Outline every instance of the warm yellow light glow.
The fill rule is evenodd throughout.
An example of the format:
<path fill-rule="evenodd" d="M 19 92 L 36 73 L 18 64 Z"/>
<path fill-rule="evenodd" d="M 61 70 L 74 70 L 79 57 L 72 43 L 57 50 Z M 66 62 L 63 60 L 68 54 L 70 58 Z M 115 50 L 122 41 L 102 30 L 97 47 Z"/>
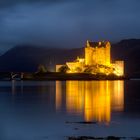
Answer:
<path fill-rule="evenodd" d="M 79 56 L 75 62 L 66 62 L 66 64 L 69 68 L 70 70 L 66 73 L 78 73 L 82 72 L 85 64 L 85 59 L 83 58 L 79 58 Z"/>
<path fill-rule="evenodd" d="M 91 86 L 89 82 L 86 83 L 86 86 L 88 86 L 86 90 L 85 91 L 85 106 L 84 110 L 85 120 L 87 121 L 91 121 L 95 120 L 93 121 L 104 122 L 109 122 L 110 120 L 110 90 L 108 88 L 108 83 L 104 81 L 102 82 L 96 82 L 94 83 L 92 82 Z"/>
<path fill-rule="evenodd" d="M 68 112 L 73 112 L 73 111 L 77 113 L 81 113 L 82 109 L 83 101 L 82 103 L 83 99 L 82 101 L 83 96 L 82 83 L 83 82 L 73 81 L 67 81 L 66 84 L 66 107 Z M 81 86 L 81 90 L 80 88 Z"/>
<path fill-rule="evenodd" d="M 112 110 L 121 111 L 123 111 L 124 107 L 124 81 L 119 80 L 117 81 L 111 81 L 113 82 L 112 85 L 114 86 L 111 87 L 112 89 L 111 88 L 112 92 Z"/>
<path fill-rule="evenodd" d="M 124 74 L 124 61 L 115 61 L 115 69 L 114 73 L 118 76 L 123 76 Z"/>
<path fill-rule="evenodd" d="M 56 72 L 59 72 L 59 69 L 64 65 L 56 65 Z"/>
<path fill-rule="evenodd" d="M 70 70 L 68 70 L 67 73 L 74 73 Z"/>
<path fill-rule="evenodd" d="M 106 41 L 108 42 L 103 41 L 101 42 L 91 42 L 87 41 L 85 49 L 85 58 L 81 58 L 77 57 L 77 59 L 75 61 L 71 62 L 66 62 L 66 64 L 70 70 L 67 71 L 67 73 L 78 73 L 85 72 L 85 70 L 89 72 L 93 74 L 101 73 L 107 75 L 111 74 L 115 74 L 117 76 L 123 76 L 124 74 L 124 61 L 115 61 L 115 63 L 111 63 L 111 46 L 110 42 Z M 56 68 L 57 69 L 61 66 L 59 65 L 57 65 Z M 88 70 L 87 70 L 87 66 L 90 69 Z"/>
<path fill-rule="evenodd" d="M 111 110 L 114 111 L 123 111 L 124 105 L 124 81 L 77 81 L 66 81 L 66 109 L 68 113 L 75 113 L 81 115 L 83 114 L 85 119 L 85 121 L 93 121 L 104 122 L 109 123 L 111 118 Z M 60 107 L 62 102 L 62 91 L 59 89 L 63 87 L 59 85 L 61 84 L 59 83 L 55 83 L 57 84 L 56 87 L 56 108 Z M 58 87 L 58 91 L 57 89 Z"/>
<path fill-rule="evenodd" d="M 56 108 L 58 111 L 61 107 L 62 101 L 62 82 L 60 81 L 56 81 L 56 97 L 55 95 L 56 99 L 55 98 L 56 102 Z"/>

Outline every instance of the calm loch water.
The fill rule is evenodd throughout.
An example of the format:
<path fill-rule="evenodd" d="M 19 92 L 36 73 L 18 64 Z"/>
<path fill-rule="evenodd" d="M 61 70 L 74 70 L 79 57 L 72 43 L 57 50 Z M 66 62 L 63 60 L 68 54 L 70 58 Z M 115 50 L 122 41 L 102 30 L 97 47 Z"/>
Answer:
<path fill-rule="evenodd" d="M 18 81 L 0 82 L 0 139 L 5 140 L 46 140 L 44 139 L 53 140 L 60 140 L 67 139 L 67 136 L 89 136 L 104 137 L 112 135 L 114 136 L 131 137 L 140 137 L 140 80 L 131 80 L 129 81 L 62 81 Z M 95 122 L 92 124 L 86 124 L 80 122 Z"/>

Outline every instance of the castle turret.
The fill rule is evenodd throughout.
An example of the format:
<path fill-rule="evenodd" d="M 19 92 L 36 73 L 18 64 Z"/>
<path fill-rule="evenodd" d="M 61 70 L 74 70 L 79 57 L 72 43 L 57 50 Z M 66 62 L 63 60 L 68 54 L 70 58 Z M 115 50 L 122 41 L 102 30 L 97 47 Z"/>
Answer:
<path fill-rule="evenodd" d="M 108 43 L 107 41 L 106 45 L 105 49 L 106 47 L 105 52 L 105 65 L 110 66 L 111 62 L 111 56 L 110 55 L 111 51 L 110 53 L 111 46 L 109 41 Z"/>
<path fill-rule="evenodd" d="M 85 49 L 85 64 L 88 65 L 92 65 L 92 59 L 93 51 L 91 47 L 90 48 L 90 44 L 88 40 L 87 41 Z"/>

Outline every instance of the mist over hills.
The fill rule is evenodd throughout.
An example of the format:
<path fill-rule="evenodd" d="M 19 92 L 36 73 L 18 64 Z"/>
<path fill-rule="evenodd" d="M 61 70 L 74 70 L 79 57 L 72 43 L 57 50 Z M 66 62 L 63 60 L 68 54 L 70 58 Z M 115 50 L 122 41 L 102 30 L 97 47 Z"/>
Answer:
<path fill-rule="evenodd" d="M 75 60 L 77 56 L 84 56 L 84 48 L 74 48 L 70 49 L 58 48 L 49 48 L 29 46 L 25 45 L 27 46 L 17 46 L 7 51 L 7 52 L 0 56 L 0 71 L 4 71 L 23 72 L 32 72 L 37 71 L 37 68 L 39 64 L 44 64 L 48 69 L 49 70 L 54 70 L 56 64 L 63 64 L 67 61 L 71 61 Z M 117 43 L 113 44 L 112 43 L 111 52 L 112 60 L 124 60 L 125 62 L 125 73 L 128 74 L 135 74 L 140 73 L 140 39 L 126 39 L 128 40 L 123 40 Z"/>
<path fill-rule="evenodd" d="M 82 48 L 69 49 L 57 48 L 46 48 L 42 47 L 26 46 L 17 46 L 9 50 L 4 54 L 1 56 L 0 57 L 0 71 L 4 71 L 23 72 L 32 72 L 37 71 L 39 64 L 42 64 L 46 66 L 48 70 L 54 70 L 56 64 L 62 64 L 66 62 L 66 61 L 70 61 L 74 60 L 77 56 L 83 56 L 84 54 L 84 49 Z"/>

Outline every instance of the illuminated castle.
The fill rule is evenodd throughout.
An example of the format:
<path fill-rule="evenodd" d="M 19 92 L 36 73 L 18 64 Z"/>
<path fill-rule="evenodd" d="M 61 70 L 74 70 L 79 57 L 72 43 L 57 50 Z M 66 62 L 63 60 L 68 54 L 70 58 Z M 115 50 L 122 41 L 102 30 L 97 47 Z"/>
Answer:
<path fill-rule="evenodd" d="M 71 62 L 66 62 L 66 66 L 68 67 L 67 73 L 81 73 L 85 72 L 95 74 L 100 73 L 108 75 L 110 74 L 114 74 L 118 76 L 123 76 L 124 74 L 124 61 L 115 61 L 113 64 L 111 61 L 111 56 L 110 52 L 111 47 L 110 42 L 106 41 L 98 42 L 93 42 L 87 41 L 85 49 L 85 58 L 81 58 L 77 57 L 77 59 L 75 61 Z M 56 65 L 56 71 L 58 72 L 61 66 L 63 65 Z"/>
<path fill-rule="evenodd" d="M 88 65 L 92 65 L 99 64 L 103 65 L 110 66 L 110 50 L 111 46 L 109 42 L 90 42 L 88 40 L 85 48 L 85 64 Z"/>

